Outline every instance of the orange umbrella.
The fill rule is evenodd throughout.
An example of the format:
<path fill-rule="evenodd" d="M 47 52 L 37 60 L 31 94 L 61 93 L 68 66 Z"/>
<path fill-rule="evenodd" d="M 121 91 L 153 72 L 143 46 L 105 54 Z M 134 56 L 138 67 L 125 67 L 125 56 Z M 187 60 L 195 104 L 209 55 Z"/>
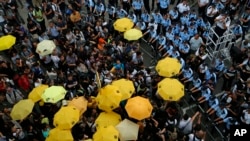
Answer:
<path fill-rule="evenodd" d="M 138 96 L 128 99 L 127 104 L 126 102 L 125 108 L 129 116 L 130 117 L 138 120 L 142 120 L 151 116 L 151 113 L 153 109 L 153 107 L 148 99 Z"/>
<path fill-rule="evenodd" d="M 81 115 L 87 110 L 87 106 L 88 102 L 83 96 L 79 97 L 78 97 L 71 100 L 68 104 L 68 106 L 73 106 L 77 108 L 80 112 L 80 116 Z"/>

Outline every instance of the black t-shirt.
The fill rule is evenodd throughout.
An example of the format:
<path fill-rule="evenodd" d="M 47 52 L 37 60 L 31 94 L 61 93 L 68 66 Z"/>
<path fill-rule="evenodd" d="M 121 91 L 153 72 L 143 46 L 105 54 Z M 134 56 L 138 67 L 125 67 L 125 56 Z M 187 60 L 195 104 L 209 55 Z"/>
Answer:
<path fill-rule="evenodd" d="M 43 11 L 49 12 L 51 10 L 53 11 L 48 15 L 46 15 L 47 20 L 48 19 L 52 19 L 54 16 L 54 12 L 51 5 L 47 4 L 47 6 L 45 10 L 43 7 Z"/>
<path fill-rule="evenodd" d="M 27 28 L 28 28 L 30 33 L 32 34 L 36 34 L 40 31 L 39 30 L 37 27 L 36 22 L 35 24 L 32 20 L 32 23 L 28 22 L 27 24 Z M 34 28 L 35 26 L 36 28 L 36 30 L 32 31 L 29 30 Z"/>

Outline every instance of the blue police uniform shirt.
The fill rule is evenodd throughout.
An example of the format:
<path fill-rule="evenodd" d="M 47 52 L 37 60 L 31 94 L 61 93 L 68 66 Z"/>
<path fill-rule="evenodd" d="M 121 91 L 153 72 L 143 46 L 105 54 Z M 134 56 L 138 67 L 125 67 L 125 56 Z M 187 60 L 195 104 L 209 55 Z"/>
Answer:
<path fill-rule="evenodd" d="M 202 83 L 201 79 L 199 78 L 195 79 L 192 79 L 192 83 L 195 88 L 200 88 Z"/>
<path fill-rule="evenodd" d="M 210 97 L 209 101 L 208 99 L 208 104 L 210 107 L 211 108 L 217 108 L 215 107 L 219 106 L 219 102 L 218 98 L 212 98 Z"/>
<path fill-rule="evenodd" d="M 141 22 L 137 22 L 136 25 L 138 27 L 142 30 L 145 30 L 146 29 L 146 25 L 145 22 L 139 21 Z"/>
<path fill-rule="evenodd" d="M 203 27 L 205 23 L 204 22 L 202 18 L 198 18 L 196 21 L 196 25 L 199 27 Z"/>
<path fill-rule="evenodd" d="M 190 49 L 190 46 L 186 43 L 183 43 L 179 44 L 179 50 L 185 53 L 189 53 Z"/>
<path fill-rule="evenodd" d="M 223 63 L 224 62 L 218 59 L 216 59 L 215 62 L 215 69 L 218 71 L 223 71 L 225 67 L 225 64 Z"/>
<path fill-rule="evenodd" d="M 157 34 L 156 30 L 149 30 L 150 37 L 152 38 L 156 38 Z"/>
<path fill-rule="evenodd" d="M 178 36 L 181 30 L 181 28 L 179 24 L 176 24 L 172 29 L 174 34 L 178 34 Z"/>
<path fill-rule="evenodd" d="M 159 13 L 152 13 L 152 16 L 155 21 L 155 23 L 158 23 L 156 24 L 161 23 L 162 17 L 163 16 Z"/>
<path fill-rule="evenodd" d="M 133 23 L 136 23 L 137 22 L 137 18 L 135 14 L 132 14 L 131 16 L 131 14 L 127 17 L 133 21 Z"/>
<path fill-rule="evenodd" d="M 221 109 L 220 106 L 218 109 L 217 107 L 216 114 L 217 116 L 223 119 L 228 115 L 228 110 L 225 108 Z"/>
<path fill-rule="evenodd" d="M 184 15 L 186 16 L 181 16 L 180 20 L 183 26 L 184 25 L 188 25 L 189 19 L 188 15 Z"/>
<path fill-rule="evenodd" d="M 185 60 L 184 59 L 180 57 L 179 60 L 179 61 L 181 65 L 181 68 L 182 70 L 185 65 Z"/>
<path fill-rule="evenodd" d="M 189 19 L 197 19 L 197 15 L 194 13 L 190 12 L 188 16 L 189 16 Z"/>
<path fill-rule="evenodd" d="M 243 33 L 242 28 L 240 25 L 235 25 L 237 26 L 234 26 L 232 30 L 234 34 L 242 34 Z"/>
<path fill-rule="evenodd" d="M 162 45 L 166 44 L 166 37 L 159 35 L 158 34 L 157 39 L 159 44 Z"/>
<path fill-rule="evenodd" d="M 166 51 L 169 55 L 171 53 L 174 47 L 171 45 L 164 45 L 165 52 Z"/>
<path fill-rule="evenodd" d="M 171 19 L 167 18 L 163 18 L 161 21 L 162 26 L 166 28 L 170 26 L 171 24 Z"/>
<path fill-rule="evenodd" d="M 164 35 L 168 38 L 166 39 L 173 41 L 174 37 L 174 33 L 172 31 L 170 32 L 166 32 L 166 35 Z"/>
<path fill-rule="evenodd" d="M 191 37 L 187 31 L 183 31 L 179 33 L 181 34 L 179 36 L 181 37 L 182 41 L 189 41 L 190 37 Z"/>
<path fill-rule="evenodd" d="M 179 37 L 176 38 L 175 36 L 172 41 L 173 41 L 173 45 L 176 47 L 177 47 L 182 43 L 182 39 Z"/>
<path fill-rule="evenodd" d="M 193 71 L 190 67 L 189 69 L 183 69 L 183 76 L 186 78 L 191 78 L 193 75 Z"/>
<path fill-rule="evenodd" d="M 149 23 L 151 19 L 150 15 L 147 13 L 142 13 L 141 16 L 141 20 L 142 18 L 143 22 Z"/>
<path fill-rule="evenodd" d="M 220 2 L 216 3 L 214 3 L 216 8 L 219 10 L 217 11 L 220 11 L 224 9 L 226 7 Z"/>
<path fill-rule="evenodd" d="M 160 7 L 164 9 L 167 8 L 168 8 L 168 7 L 170 3 L 170 1 L 168 0 L 159 0 L 160 6 Z"/>
<path fill-rule="evenodd" d="M 126 17 L 127 13 L 124 9 L 119 9 L 121 10 L 117 10 L 117 14 L 118 18 L 122 18 Z"/>
<path fill-rule="evenodd" d="M 179 15 L 179 14 L 178 10 L 173 10 L 173 9 L 169 11 L 170 16 L 174 19 L 177 19 Z"/>
<path fill-rule="evenodd" d="M 188 32 L 190 36 L 191 37 L 192 37 L 196 34 L 198 33 L 197 28 L 196 29 L 193 25 L 193 28 L 192 26 L 188 28 Z"/>
<path fill-rule="evenodd" d="M 211 79 L 212 75 L 209 69 L 208 68 L 205 72 L 205 80 L 207 80 Z"/>
<path fill-rule="evenodd" d="M 209 31 L 207 30 L 205 30 L 202 35 L 203 37 L 207 39 L 209 36 Z"/>
<path fill-rule="evenodd" d="M 101 3 L 97 5 L 95 5 L 95 8 L 98 13 L 99 12 L 104 12 L 105 10 L 105 8 L 103 4 Z"/>
<path fill-rule="evenodd" d="M 180 56 L 180 54 L 178 50 L 176 50 L 174 51 L 173 49 L 170 55 L 172 58 L 176 58 Z"/>
<path fill-rule="evenodd" d="M 116 13 L 116 8 L 113 6 L 109 7 L 106 9 L 106 12 L 110 15 L 112 15 Z"/>
<path fill-rule="evenodd" d="M 205 97 L 205 100 L 208 100 L 210 98 L 211 94 L 211 90 L 209 88 L 203 89 L 202 87 L 201 92 L 201 96 Z"/>
<path fill-rule="evenodd" d="M 135 0 L 132 2 L 132 6 L 133 6 L 135 10 L 141 10 L 143 6 L 143 2 L 139 0 Z"/>
<path fill-rule="evenodd" d="M 86 6 L 90 7 L 94 7 L 95 5 L 94 1 L 92 0 L 86 0 Z"/>

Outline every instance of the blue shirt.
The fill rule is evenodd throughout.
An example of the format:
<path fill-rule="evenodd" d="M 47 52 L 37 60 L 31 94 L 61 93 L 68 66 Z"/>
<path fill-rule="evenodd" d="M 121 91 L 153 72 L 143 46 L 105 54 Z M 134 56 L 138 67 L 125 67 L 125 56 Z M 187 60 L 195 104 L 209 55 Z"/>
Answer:
<path fill-rule="evenodd" d="M 174 34 L 179 34 L 180 32 L 180 28 L 179 24 L 176 24 L 172 29 L 172 30 Z"/>
<path fill-rule="evenodd" d="M 157 39 L 159 44 L 162 45 L 166 44 L 166 37 L 159 35 L 158 34 Z"/>
<path fill-rule="evenodd" d="M 168 8 L 170 1 L 168 0 L 159 0 L 160 6 L 160 7 L 164 9 L 167 8 Z"/>
<path fill-rule="evenodd" d="M 182 42 L 181 38 L 178 38 L 174 37 L 172 41 L 173 41 L 173 45 L 176 47 L 178 47 Z"/>
<path fill-rule="evenodd" d="M 162 26 L 166 28 L 170 26 L 171 24 L 171 19 L 167 18 L 163 18 L 161 21 Z"/>
<path fill-rule="evenodd" d="M 179 50 L 185 53 L 185 54 L 188 53 L 189 53 L 190 49 L 190 48 L 189 44 L 185 43 L 180 43 L 179 46 Z"/>
<path fill-rule="evenodd" d="M 191 37 L 192 37 L 196 34 L 198 33 L 197 28 L 193 27 L 192 28 L 190 27 L 188 28 L 188 32 L 190 36 Z"/>
<path fill-rule="evenodd" d="M 116 11 L 117 13 L 118 18 L 125 18 L 123 17 L 127 16 L 127 12 L 123 9 L 118 10 Z"/>
<path fill-rule="evenodd" d="M 182 33 L 181 31 L 179 35 L 183 42 L 184 41 L 189 41 L 191 36 L 189 34 L 187 31 L 183 31 Z"/>
<path fill-rule="evenodd" d="M 137 18 L 135 14 L 132 14 L 131 16 L 131 14 L 127 17 L 133 21 L 133 23 L 136 23 L 137 22 Z"/>
<path fill-rule="evenodd" d="M 136 25 L 138 27 L 142 30 L 145 30 L 146 29 L 146 25 L 145 22 L 137 22 Z"/>
<path fill-rule="evenodd" d="M 190 67 L 189 69 L 183 69 L 183 76 L 186 78 L 191 78 L 193 75 L 193 71 Z"/>
<path fill-rule="evenodd" d="M 141 19 L 145 22 L 147 23 L 150 22 L 151 19 L 149 14 L 147 13 L 142 13 L 141 15 Z"/>
<path fill-rule="evenodd" d="M 149 30 L 150 37 L 152 38 L 156 38 L 157 34 L 158 33 L 154 30 Z"/>
<path fill-rule="evenodd" d="M 165 52 L 166 51 L 169 55 L 171 53 L 174 47 L 171 45 L 164 45 Z"/>
<path fill-rule="evenodd" d="M 188 25 L 189 20 L 189 16 L 187 15 L 183 16 L 181 16 L 180 20 L 183 26 L 184 25 Z"/>
<path fill-rule="evenodd" d="M 174 33 L 172 32 L 166 32 L 166 35 L 164 35 L 168 38 L 166 39 L 173 41 L 174 37 Z"/>
<path fill-rule="evenodd" d="M 177 19 L 179 15 L 179 14 L 178 10 L 173 10 L 173 9 L 169 11 L 169 13 L 172 18 L 173 19 Z"/>
<path fill-rule="evenodd" d="M 176 51 L 172 50 L 172 53 L 171 51 L 169 55 L 173 58 L 176 58 L 180 56 L 180 55 L 179 51 L 175 50 Z"/>
<path fill-rule="evenodd" d="M 152 13 L 152 15 L 155 21 L 155 23 L 161 23 L 162 19 L 162 15 L 159 13 Z"/>
<path fill-rule="evenodd" d="M 200 78 L 196 78 L 198 79 L 192 79 L 192 83 L 194 87 L 198 88 L 201 87 L 202 82 Z"/>
<path fill-rule="evenodd" d="M 106 12 L 110 15 L 112 15 L 116 13 L 116 10 L 114 6 L 109 7 L 111 8 L 108 7 L 106 10 Z"/>
<path fill-rule="evenodd" d="M 132 5 L 135 10 L 141 10 L 144 4 L 143 3 L 141 0 L 133 0 Z"/>
<path fill-rule="evenodd" d="M 214 66 L 216 70 L 221 72 L 225 69 L 225 65 L 224 62 L 218 59 L 216 59 L 215 62 L 215 66 Z"/>
<path fill-rule="evenodd" d="M 201 89 L 201 96 L 205 97 L 206 101 L 207 100 L 210 98 L 211 94 L 211 90 L 208 88 L 204 89 Z"/>
<path fill-rule="evenodd" d="M 105 8 L 103 4 L 101 2 L 100 4 L 96 5 L 98 4 L 95 5 L 95 10 L 98 12 L 104 12 L 105 10 Z"/>
<path fill-rule="evenodd" d="M 86 0 L 85 2 L 86 6 L 90 7 L 94 7 L 94 5 L 95 5 L 93 0 Z"/>
<path fill-rule="evenodd" d="M 243 33 L 242 28 L 240 25 L 237 25 L 233 27 L 232 30 L 234 34 L 242 34 Z"/>
<path fill-rule="evenodd" d="M 216 9 L 217 7 L 218 11 L 220 11 L 224 9 L 226 7 L 220 2 L 216 2 L 215 4 L 214 2 Z"/>

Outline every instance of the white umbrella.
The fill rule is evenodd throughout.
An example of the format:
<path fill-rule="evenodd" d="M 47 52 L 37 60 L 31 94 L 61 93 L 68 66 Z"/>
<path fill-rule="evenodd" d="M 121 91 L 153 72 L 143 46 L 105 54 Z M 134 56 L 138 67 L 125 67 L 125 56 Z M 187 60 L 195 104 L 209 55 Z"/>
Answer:
<path fill-rule="evenodd" d="M 119 132 L 119 137 L 121 141 L 133 140 L 137 140 L 138 136 L 139 129 L 139 125 L 127 119 L 125 119 L 117 125 L 116 128 Z"/>
<path fill-rule="evenodd" d="M 37 53 L 42 56 L 45 56 L 51 54 L 56 47 L 55 43 L 53 42 L 55 41 L 49 40 L 44 40 L 39 43 L 38 44 L 36 49 L 36 53 Z"/>

